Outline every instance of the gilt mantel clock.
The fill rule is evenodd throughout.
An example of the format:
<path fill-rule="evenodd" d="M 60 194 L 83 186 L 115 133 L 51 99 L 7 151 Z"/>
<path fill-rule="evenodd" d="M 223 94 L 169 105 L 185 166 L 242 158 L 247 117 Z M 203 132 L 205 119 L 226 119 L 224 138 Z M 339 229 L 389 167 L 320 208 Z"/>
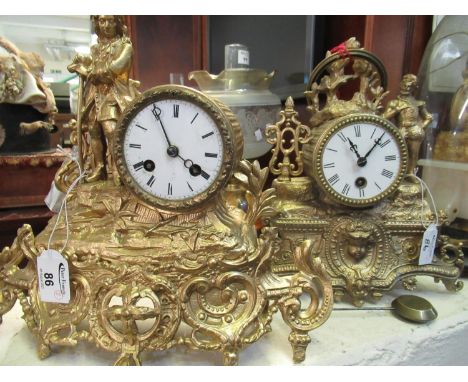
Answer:
<path fill-rule="evenodd" d="M 352 207 L 368 207 L 376 204 L 394 193 L 400 184 L 406 171 L 407 153 L 405 142 L 394 125 L 388 121 L 376 115 L 368 114 L 353 114 L 337 119 L 316 142 L 311 160 L 307 160 L 306 169 L 312 173 L 323 194 L 337 203 Z"/>
<path fill-rule="evenodd" d="M 278 228 L 283 247 L 273 264 L 273 270 L 281 274 L 295 270 L 290 255 L 303 240 L 310 240 L 315 243 L 315 252 L 322 260 L 331 278 L 336 299 L 349 298 L 353 304 L 360 306 L 368 299 L 378 299 L 399 281 L 408 289 L 416 288 L 416 275 L 433 276 L 436 281 L 442 280 L 447 289 L 455 291 L 464 285 L 458 279 L 463 266 L 463 256 L 459 246 L 444 235 L 439 237 L 439 248 L 432 264 L 418 265 L 422 236 L 427 226 L 436 219 L 427 202 L 421 200 L 421 185 L 408 174 L 408 145 L 400 129 L 382 115 L 386 81 L 385 68 L 377 57 L 361 48 L 355 39 L 350 39 L 333 52 L 328 52 L 326 58 L 312 71 L 306 95 L 310 117 L 308 126 L 299 123 L 291 98 L 287 101 L 280 122 L 267 128 L 269 142 L 276 145 L 270 164 L 271 171 L 278 176 L 273 183 L 278 195 L 277 206 L 282 216 L 272 219 L 272 225 Z M 351 89 L 352 97 L 340 97 Z"/>
<path fill-rule="evenodd" d="M 289 337 L 295 362 L 303 361 L 310 338 L 308 332 L 326 321 L 331 312 L 333 301 L 331 282 L 319 258 L 311 256 L 312 246 L 308 240 L 296 249 L 294 256 L 297 271 L 284 277 L 272 273 L 270 263 L 278 248 L 277 231 L 267 226 L 260 231 L 259 223 L 277 214 L 273 204 L 276 197 L 273 189 L 263 190 L 269 170 L 241 159 L 243 140 L 238 122 L 226 106 L 196 90 L 177 85 L 164 85 L 149 90 L 133 99 L 116 122 L 106 166 L 107 179 L 84 178 L 70 194 L 67 203 L 68 221 L 56 215 L 36 238 L 28 225 L 20 229 L 13 245 L 4 249 L 0 256 L 0 317 L 10 310 L 17 300 L 22 304 L 25 320 L 37 339 L 39 356 L 43 358 L 50 355 L 54 346 L 73 346 L 82 341 L 89 342 L 105 350 L 120 354 L 115 365 L 139 365 L 141 352 L 161 351 L 178 346 L 221 352 L 225 365 L 237 364 L 240 350 L 270 332 L 272 316 L 279 311 L 291 331 Z M 71 298 L 68 304 L 43 302 L 38 291 L 37 259 L 48 245 L 54 249 L 60 249 L 70 268 Z M 56 187 L 66 191 L 79 173 L 77 162 L 68 161 L 56 175 Z M 77 125 L 73 135 L 82 134 L 80 151 L 84 168 L 93 171 L 93 158 L 87 134 Z M 301 301 L 301 295 L 307 295 L 309 303 Z"/>

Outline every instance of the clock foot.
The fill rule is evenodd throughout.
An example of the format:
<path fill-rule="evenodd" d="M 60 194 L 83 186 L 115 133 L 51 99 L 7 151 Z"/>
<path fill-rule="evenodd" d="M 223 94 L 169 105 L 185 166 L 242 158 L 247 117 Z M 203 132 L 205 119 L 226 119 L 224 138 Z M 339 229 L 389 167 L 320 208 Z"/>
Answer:
<path fill-rule="evenodd" d="M 290 334 L 288 339 L 292 347 L 293 351 L 293 362 L 298 363 L 303 362 L 305 359 L 306 351 L 307 347 L 311 341 L 311 339 L 307 332 L 302 332 L 293 330 Z"/>
<path fill-rule="evenodd" d="M 448 291 L 457 292 L 463 289 L 464 284 L 463 281 L 457 280 L 459 279 L 454 280 L 442 279 L 442 282 Z"/>
<path fill-rule="evenodd" d="M 334 289 L 333 297 L 334 301 L 339 302 L 343 301 L 344 296 L 344 292 L 341 290 L 337 290 L 339 289 L 335 290 Z"/>
<path fill-rule="evenodd" d="M 141 361 L 140 361 L 138 353 L 128 353 L 124 352 L 114 364 L 114 366 L 141 366 Z"/>
<path fill-rule="evenodd" d="M 47 345 L 41 342 L 41 343 L 38 344 L 37 352 L 40 359 L 42 360 L 49 357 L 51 354 L 51 350 L 50 346 Z"/>
<path fill-rule="evenodd" d="M 238 353 L 237 351 L 233 350 L 225 350 L 223 353 L 223 362 L 224 366 L 234 366 L 238 365 L 239 358 Z"/>
<path fill-rule="evenodd" d="M 405 277 L 402 281 L 403 288 L 410 291 L 414 291 L 416 289 L 417 285 L 417 280 L 415 276 L 410 276 L 406 278 Z"/>

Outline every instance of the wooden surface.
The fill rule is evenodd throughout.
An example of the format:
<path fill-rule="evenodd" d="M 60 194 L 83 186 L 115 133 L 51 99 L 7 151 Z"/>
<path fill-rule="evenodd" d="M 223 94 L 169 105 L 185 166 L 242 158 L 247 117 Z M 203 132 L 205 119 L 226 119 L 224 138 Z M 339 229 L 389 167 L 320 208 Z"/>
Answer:
<path fill-rule="evenodd" d="M 45 206 L 39 206 L 41 207 L 17 208 L 0 210 L 0 252 L 6 246 L 11 246 L 19 228 L 26 224 L 31 225 L 34 233 L 36 235 L 44 229 L 48 221 L 54 214 Z"/>
<path fill-rule="evenodd" d="M 206 53 L 203 49 L 203 41 L 206 31 L 206 17 L 202 16 L 130 16 L 130 36 L 134 45 L 134 77 L 141 82 L 141 91 L 157 85 L 170 83 L 170 73 L 183 73 L 185 82 L 187 86 L 187 76 L 190 71 L 200 69 L 206 62 Z"/>
<path fill-rule="evenodd" d="M 403 15 L 393 16 L 355 15 L 353 16 L 327 16 L 324 24 L 324 32 L 321 38 L 325 39 L 324 50 L 330 49 L 353 36 L 359 40 L 364 48 L 376 54 L 382 61 L 386 68 L 388 74 L 390 94 L 386 98 L 387 102 L 398 94 L 401 77 L 405 74 L 410 73 L 417 74 L 421 62 L 425 47 L 430 37 L 432 22 L 432 16 L 412 16 Z"/>
<path fill-rule="evenodd" d="M 31 224 L 35 233 L 39 233 L 46 225 L 52 214 L 44 204 L 44 200 L 50 189 L 51 184 L 57 171 L 65 158 L 62 154 L 56 152 L 55 147 L 59 144 L 63 144 L 63 139 L 67 140 L 69 136 L 69 131 L 63 129 L 63 125 L 71 119 L 74 115 L 61 113 L 56 116 L 56 124 L 60 131 L 51 135 L 50 144 L 51 152 L 15 156 L 5 155 L 0 156 L 0 251 L 6 246 L 11 245 L 16 235 L 16 231 L 24 224 Z"/>
<path fill-rule="evenodd" d="M 55 152 L 48 153 L 39 153 L 30 155 L 4 156 L 0 157 L 0 189 L 0 209 L 35 206 L 43 206 L 45 197 L 48 193 L 55 174 L 65 159 L 65 155 Z"/>
<path fill-rule="evenodd" d="M 432 16 L 396 15 L 378 15 L 341 15 L 339 16 L 318 16 L 320 28 L 316 32 L 315 44 L 321 48 L 315 52 L 317 60 L 324 56 L 325 52 L 349 38 L 355 36 L 365 48 L 375 53 L 382 60 L 388 71 L 390 93 L 387 99 L 397 96 L 401 76 L 409 72 L 417 74 L 425 47 L 431 34 Z M 193 70 L 208 69 L 209 38 L 209 16 L 151 16 L 126 16 L 126 20 L 135 51 L 132 77 L 142 82 L 141 90 L 157 85 L 169 83 L 169 73 L 183 73 L 185 77 L 185 85 L 195 85 L 187 82 L 187 74 Z"/>

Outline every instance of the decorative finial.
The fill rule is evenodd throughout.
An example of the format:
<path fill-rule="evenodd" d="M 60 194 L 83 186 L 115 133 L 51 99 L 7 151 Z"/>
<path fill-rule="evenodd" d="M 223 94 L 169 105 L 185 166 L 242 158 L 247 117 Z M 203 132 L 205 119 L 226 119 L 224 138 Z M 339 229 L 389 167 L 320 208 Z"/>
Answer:
<path fill-rule="evenodd" d="M 300 176 L 303 171 L 302 149 L 301 151 L 302 144 L 306 143 L 311 139 L 310 128 L 300 122 L 297 118 L 298 113 L 294 108 L 294 102 L 292 97 L 288 97 L 285 103 L 285 107 L 280 113 L 280 119 L 275 125 L 268 125 L 265 131 L 268 143 L 276 145 L 272 150 L 273 155 L 269 163 L 269 167 L 272 174 L 277 175 L 279 180 L 288 180 L 293 176 Z M 281 163 L 278 159 L 280 152 L 283 157 Z M 293 159 L 290 158 L 290 154 L 294 155 Z"/>

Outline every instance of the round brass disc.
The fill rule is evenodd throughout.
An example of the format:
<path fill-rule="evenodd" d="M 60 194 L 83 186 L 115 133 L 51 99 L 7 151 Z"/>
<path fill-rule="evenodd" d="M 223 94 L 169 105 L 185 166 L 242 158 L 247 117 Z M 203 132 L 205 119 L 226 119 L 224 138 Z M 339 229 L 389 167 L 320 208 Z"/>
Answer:
<path fill-rule="evenodd" d="M 423 323 L 434 320 L 438 316 L 437 312 L 431 303 L 427 300 L 421 297 L 416 296 L 412 295 L 403 295 L 392 301 L 392 307 L 394 308 L 394 312 L 399 316 L 410 321 L 419 323 Z"/>

